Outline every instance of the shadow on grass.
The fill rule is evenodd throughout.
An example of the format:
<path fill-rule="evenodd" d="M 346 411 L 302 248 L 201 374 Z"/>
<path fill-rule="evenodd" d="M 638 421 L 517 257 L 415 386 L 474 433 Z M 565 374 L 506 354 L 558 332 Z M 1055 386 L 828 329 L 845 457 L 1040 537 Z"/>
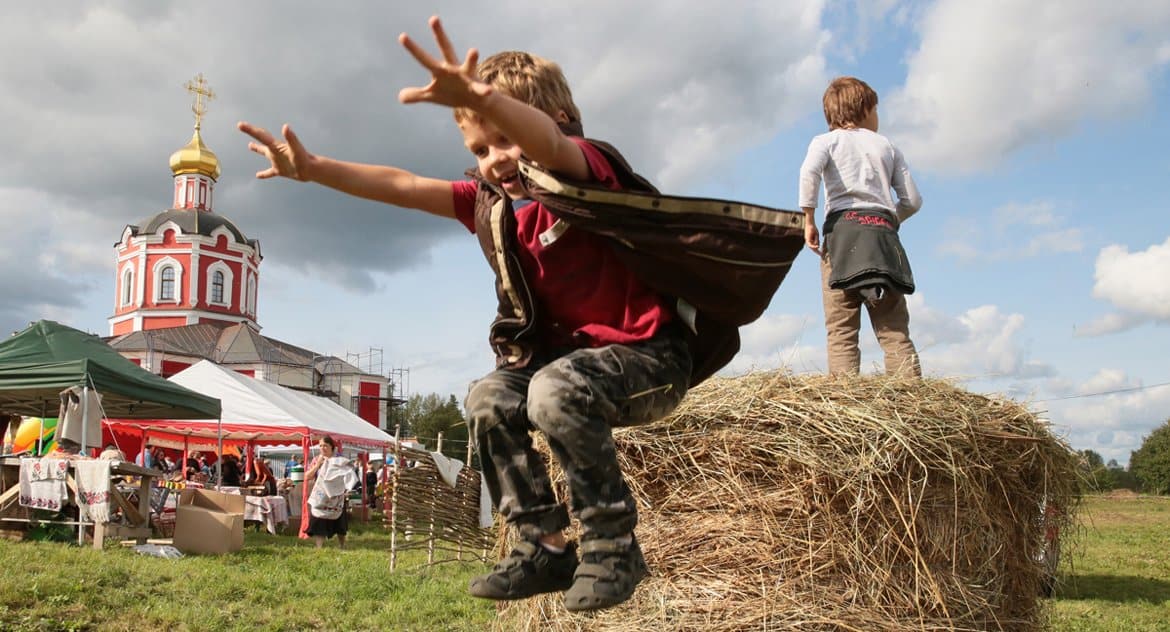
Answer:
<path fill-rule="evenodd" d="M 1088 574 L 1069 577 L 1057 588 L 1056 598 L 1070 600 L 1103 600 L 1117 602 L 1140 602 L 1163 603 L 1170 600 L 1170 581 L 1142 577 Z"/>

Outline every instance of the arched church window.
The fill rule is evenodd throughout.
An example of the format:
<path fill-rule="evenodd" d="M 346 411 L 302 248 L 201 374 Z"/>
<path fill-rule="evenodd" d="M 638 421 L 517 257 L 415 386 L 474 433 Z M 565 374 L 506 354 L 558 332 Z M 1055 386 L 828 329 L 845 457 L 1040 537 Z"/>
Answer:
<path fill-rule="evenodd" d="M 171 266 L 166 266 L 161 269 L 159 300 L 171 301 L 175 300 L 175 269 Z"/>
<path fill-rule="evenodd" d="M 133 267 L 127 266 L 123 271 L 121 281 L 121 305 L 126 306 L 132 304 L 134 297 L 134 272 Z"/>
<path fill-rule="evenodd" d="M 248 279 L 247 298 L 247 313 L 254 316 L 256 311 L 256 304 L 257 298 L 256 294 L 257 286 L 257 280 L 255 276 L 249 275 Z"/>
<path fill-rule="evenodd" d="M 212 274 L 211 302 L 219 304 L 224 304 L 224 290 L 225 280 L 223 272 L 217 270 Z"/>

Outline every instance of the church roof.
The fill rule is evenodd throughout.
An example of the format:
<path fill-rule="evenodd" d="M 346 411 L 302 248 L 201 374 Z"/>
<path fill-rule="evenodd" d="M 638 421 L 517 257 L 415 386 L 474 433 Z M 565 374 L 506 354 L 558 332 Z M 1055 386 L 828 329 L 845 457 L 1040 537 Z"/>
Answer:
<path fill-rule="evenodd" d="M 188 209 L 170 209 L 130 226 L 133 235 L 156 234 L 160 227 L 169 222 L 174 222 L 185 234 L 198 234 L 204 236 L 210 236 L 218 227 L 224 227 L 230 232 L 237 243 L 247 244 L 255 248 L 258 242 L 254 239 L 248 239 L 243 233 L 232 221 L 225 217 L 209 211 L 195 211 Z"/>
<path fill-rule="evenodd" d="M 252 364 L 271 364 L 291 366 L 312 366 L 323 373 L 327 365 L 329 374 L 365 374 L 362 370 L 334 356 L 328 356 L 262 335 L 245 324 L 225 324 L 204 323 L 192 325 L 132 332 L 106 340 L 118 352 L 155 352 L 206 359 L 223 365 Z"/>

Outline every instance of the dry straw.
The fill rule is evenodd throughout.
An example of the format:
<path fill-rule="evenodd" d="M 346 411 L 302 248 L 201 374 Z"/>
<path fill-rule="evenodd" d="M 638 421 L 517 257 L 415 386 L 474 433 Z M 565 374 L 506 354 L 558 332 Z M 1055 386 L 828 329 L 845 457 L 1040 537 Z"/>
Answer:
<path fill-rule="evenodd" d="M 1038 561 L 1046 527 L 1071 525 L 1077 504 L 1077 460 L 1071 449 L 1020 403 L 974 394 L 937 379 L 911 380 L 881 377 L 839 378 L 770 372 L 709 381 L 692 391 L 673 415 L 652 425 L 614 431 L 626 479 L 639 503 L 640 521 L 637 532 L 652 572 L 627 604 L 591 615 L 572 615 L 561 606 L 559 593 L 502 606 L 499 630 L 851 630 L 1042 630 L 1045 612 L 1039 597 L 1046 571 Z M 563 497 L 565 483 L 554 461 L 551 468 Z"/>

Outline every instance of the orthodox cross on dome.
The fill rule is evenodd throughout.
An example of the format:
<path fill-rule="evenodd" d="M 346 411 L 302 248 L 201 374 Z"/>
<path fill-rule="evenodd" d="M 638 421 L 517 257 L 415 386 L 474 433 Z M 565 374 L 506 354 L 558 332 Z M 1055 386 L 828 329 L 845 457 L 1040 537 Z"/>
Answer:
<path fill-rule="evenodd" d="M 194 95 L 194 102 L 192 107 L 192 111 L 195 116 L 195 128 L 199 129 L 201 125 L 201 121 L 207 109 L 205 100 L 210 101 L 217 97 L 214 92 L 208 86 L 202 73 L 198 73 L 193 81 L 188 81 L 185 85 L 186 90 L 190 93 Z"/>

